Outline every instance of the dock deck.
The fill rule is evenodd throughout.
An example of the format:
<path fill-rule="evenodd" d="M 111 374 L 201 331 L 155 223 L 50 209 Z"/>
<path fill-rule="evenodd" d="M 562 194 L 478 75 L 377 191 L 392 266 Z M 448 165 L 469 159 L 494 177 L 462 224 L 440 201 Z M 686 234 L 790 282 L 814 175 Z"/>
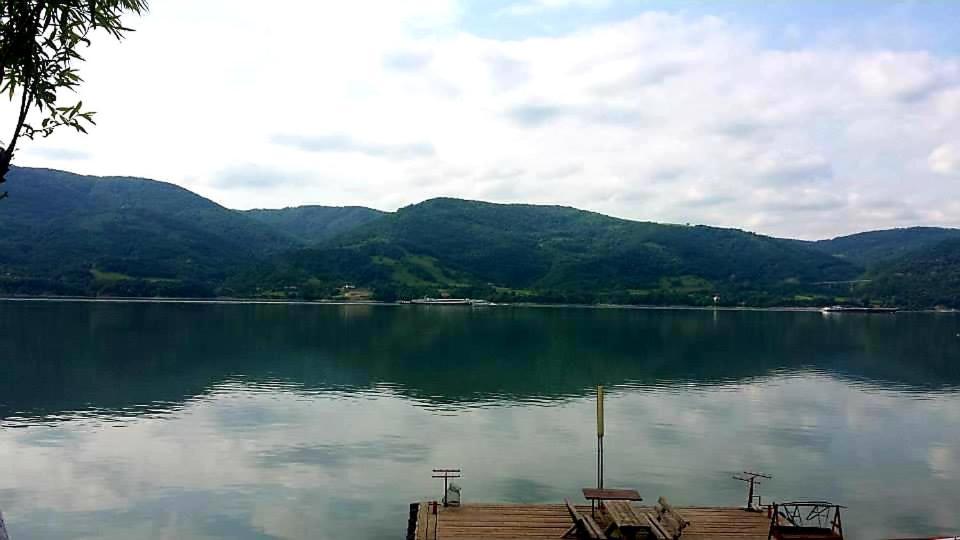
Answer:
<path fill-rule="evenodd" d="M 559 539 L 573 522 L 564 504 L 467 504 L 460 507 L 438 507 L 437 514 L 433 514 L 428 502 L 412 504 L 407 539 L 412 540 L 442 540 Z M 747 512 L 740 508 L 718 507 L 678 507 L 677 511 L 692 523 L 683 533 L 683 540 L 766 540 L 771 522 L 765 513 Z M 601 526 L 607 526 L 600 510 L 596 514 Z M 576 506 L 581 512 L 590 514 L 590 506 Z M 635 504 L 636 509 L 644 511 L 649 509 Z"/>

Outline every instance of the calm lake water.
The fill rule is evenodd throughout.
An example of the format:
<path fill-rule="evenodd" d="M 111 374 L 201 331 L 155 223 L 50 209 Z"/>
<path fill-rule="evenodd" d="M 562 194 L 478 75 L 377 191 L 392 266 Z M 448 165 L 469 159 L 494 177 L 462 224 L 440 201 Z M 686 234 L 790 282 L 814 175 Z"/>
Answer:
<path fill-rule="evenodd" d="M 429 476 L 432 467 L 462 467 L 464 501 L 558 502 L 595 482 L 594 386 L 607 385 L 606 485 L 637 488 L 649 501 L 662 494 L 679 505 L 739 505 L 745 501 L 745 486 L 729 477 L 747 468 L 775 475 L 759 490 L 765 500 L 826 499 L 847 505 L 845 527 L 853 539 L 960 532 L 960 316 L 951 314 L 841 315 L 766 312 L 499 308 L 0 302 L 0 503 L 13 539 L 136 538 L 403 538 L 410 501 L 441 497 L 441 486 Z"/>

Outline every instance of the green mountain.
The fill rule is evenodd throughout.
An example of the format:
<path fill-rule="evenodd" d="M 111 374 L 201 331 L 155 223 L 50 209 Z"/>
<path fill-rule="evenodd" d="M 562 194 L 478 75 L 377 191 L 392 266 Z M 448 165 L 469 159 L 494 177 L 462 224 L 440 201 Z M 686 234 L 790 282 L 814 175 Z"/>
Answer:
<path fill-rule="evenodd" d="M 381 218 L 385 212 L 363 207 L 333 207 L 310 205 L 311 206 L 291 207 L 280 209 L 254 209 L 243 213 L 306 244 L 320 243 L 360 226 Z"/>
<path fill-rule="evenodd" d="M 114 177 L 99 178 L 43 169 L 17 168 L 10 173 L 6 187 L 11 196 L 0 204 L 0 265 L 6 290 L 14 292 L 77 294 L 101 293 L 138 295 L 167 294 L 213 295 L 213 284 L 222 280 L 238 266 L 298 245 L 298 241 L 289 235 L 274 230 L 241 213 L 228 209 L 173 184 L 136 178 Z"/>
<path fill-rule="evenodd" d="M 869 274 L 870 282 L 862 288 L 863 292 L 890 304 L 910 308 L 926 308 L 937 306 L 960 308 L 960 238 L 954 237 L 910 252 L 909 256 L 878 264 Z"/>
<path fill-rule="evenodd" d="M 358 207 L 311 206 L 273 210 L 232 211 L 173 184 L 134 178 L 97 178 L 50 170 L 19 168 L 9 175 L 10 198 L 0 202 L 0 293 L 150 296 L 227 296 L 325 298 L 339 294 L 346 283 L 385 299 L 440 295 L 483 297 L 501 301 L 596 302 L 711 305 L 715 293 L 725 305 L 811 305 L 882 302 L 914 307 L 959 306 L 957 276 L 960 230 L 919 228 L 878 231 L 816 242 L 774 238 L 734 229 L 629 221 L 567 207 L 488 203 L 445 198 L 430 200 L 389 213 Z"/>
<path fill-rule="evenodd" d="M 497 204 L 441 198 L 413 205 L 358 228 L 313 249 L 292 251 L 276 259 L 272 264 L 247 275 L 242 288 L 256 282 L 291 283 L 310 279 L 322 282 L 350 281 L 372 286 L 405 297 L 446 292 L 522 300 L 710 303 L 715 292 L 764 304 L 794 292 L 820 292 L 817 282 L 852 279 L 861 273 L 860 267 L 797 243 L 737 230 L 699 226 L 693 227 L 624 220 L 566 207 Z"/>
<path fill-rule="evenodd" d="M 911 227 L 867 232 L 812 242 L 813 247 L 825 253 L 842 258 L 862 266 L 871 266 L 875 264 L 900 258 L 933 246 L 945 240 L 960 238 L 960 229 L 954 229 L 930 227 Z"/>

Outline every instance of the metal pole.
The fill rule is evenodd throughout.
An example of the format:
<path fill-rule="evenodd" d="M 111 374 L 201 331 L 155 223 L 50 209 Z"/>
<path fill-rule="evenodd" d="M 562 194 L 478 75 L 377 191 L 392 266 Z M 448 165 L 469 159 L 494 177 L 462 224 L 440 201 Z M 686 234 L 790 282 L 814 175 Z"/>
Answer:
<path fill-rule="evenodd" d="M 602 484 L 601 475 L 601 459 L 602 451 L 601 446 L 602 442 L 602 438 L 598 437 L 597 440 L 598 441 L 597 446 L 597 489 L 601 488 L 601 482 Z"/>
<path fill-rule="evenodd" d="M 599 478 L 599 488 L 602 489 L 604 488 L 604 465 L 603 444 L 603 440 L 602 436 L 599 440 L 600 455 Z"/>

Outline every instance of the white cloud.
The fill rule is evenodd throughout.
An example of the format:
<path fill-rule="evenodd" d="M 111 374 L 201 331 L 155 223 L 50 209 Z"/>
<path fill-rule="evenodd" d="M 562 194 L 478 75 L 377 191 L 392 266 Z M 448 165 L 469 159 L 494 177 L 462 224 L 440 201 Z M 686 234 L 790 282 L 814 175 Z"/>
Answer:
<path fill-rule="evenodd" d="M 960 172 L 960 146 L 953 143 L 946 143 L 938 146 L 931 152 L 928 158 L 928 162 L 931 170 L 936 173 L 944 175 L 955 175 Z"/>
<path fill-rule="evenodd" d="M 925 53 L 898 54 L 892 53 L 879 53 L 859 60 L 854 68 L 857 78 L 867 91 L 881 96 L 907 100 L 919 99 L 945 85 L 957 84 L 957 72 L 956 65 L 939 61 Z"/>
<path fill-rule="evenodd" d="M 65 132 L 46 141 L 25 143 L 19 164 L 58 167 L 55 148 L 81 148 L 90 155 L 67 163 L 81 173 L 140 175 L 176 182 L 231 207 L 358 204 L 389 210 L 435 196 L 456 196 L 500 201 L 564 204 L 636 219 L 755 228 L 764 233 L 819 238 L 871 228 L 917 224 L 960 225 L 960 217 L 948 204 L 960 198 L 960 184 L 943 182 L 938 176 L 957 170 L 960 136 L 960 59 L 926 52 L 898 52 L 842 46 L 769 49 L 754 30 L 721 19 L 649 12 L 625 21 L 593 25 L 565 35 L 505 40 L 479 37 L 463 30 L 461 9 L 455 1 L 299 3 L 288 0 L 265 12 L 251 3 L 171 1 L 157 4 L 125 44 L 100 39 L 85 70 L 84 101 L 100 112 L 98 125 L 86 139 Z"/>
<path fill-rule="evenodd" d="M 406 159 L 434 155 L 434 147 L 428 143 L 385 143 L 358 141 L 347 135 L 337 134 L 309 135 L 297 135 L 279 134 L 270 139 L 275 144 L 285 146 L 308 152 L 352 152 L 375 157 L 384 157 L 394 159 Z"/>
<path fill-rule="evenodd" d="M 596 9 L 606 7 L 610 5 L 610 0 L 530 0 L 532 1 L 513 4 L 502 10 L 502 13 L 518 16 L 532 15 L 550 10 L 558 9 L 579 8 Z"/>
<path fill-rule="evenodd" d="M 30 154 L 51 160 L 64 161 L 75 161 L 89 159 L 91 155 L 87 152 L 73 148 L 66 148 L 51 146 L 39 147 L 28 148 L 27 151 Z"/>

